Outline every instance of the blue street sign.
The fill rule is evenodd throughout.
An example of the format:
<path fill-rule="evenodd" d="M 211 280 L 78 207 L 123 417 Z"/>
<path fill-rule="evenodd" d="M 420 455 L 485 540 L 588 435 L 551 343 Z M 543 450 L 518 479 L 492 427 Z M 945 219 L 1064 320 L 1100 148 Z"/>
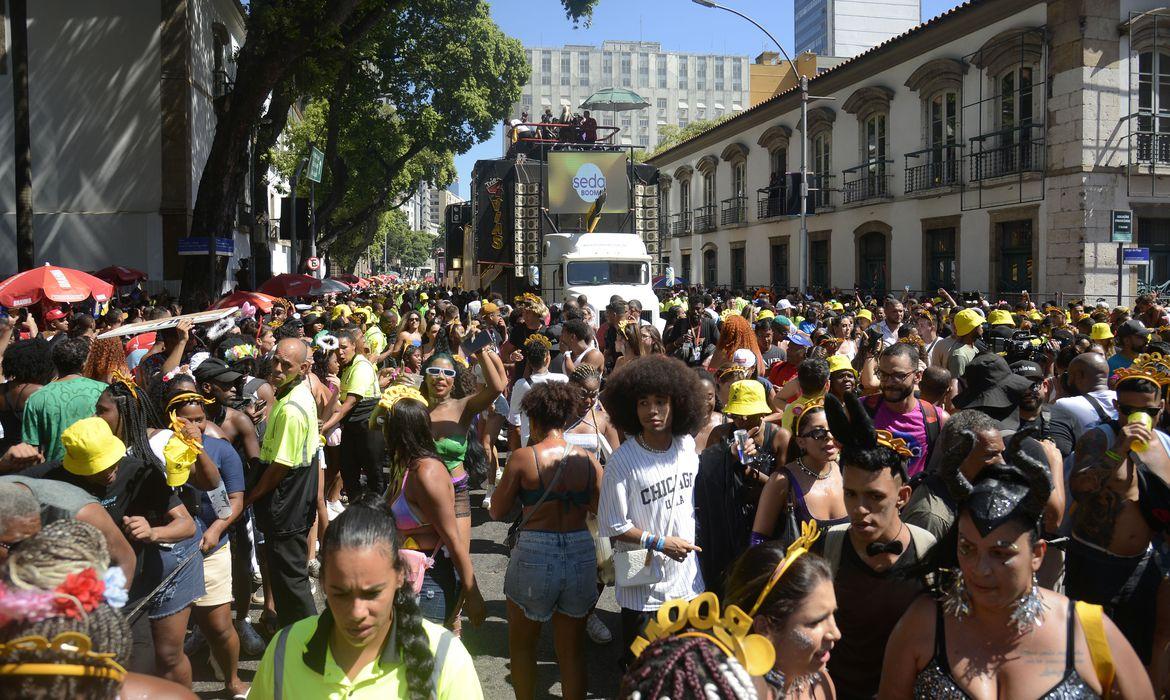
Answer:
<path fill-rule="evenodd" d="M 209 236 L 189 236 L 178 240 L 178 247 L 177 254 L 181 256 L 208 255 L 209 250 Z M 229 257 L 234 254 L 234 239 L 227 237 L 216 238 L 216 255 Z"/>
<path fill-rule="evenodd" d="M 1141 265 L 1148 265 L 1150 261 L 1150 248 L 1139 247 L 1135 248 L 1123 248 L 1123 264 L 1132 266 Z"/>

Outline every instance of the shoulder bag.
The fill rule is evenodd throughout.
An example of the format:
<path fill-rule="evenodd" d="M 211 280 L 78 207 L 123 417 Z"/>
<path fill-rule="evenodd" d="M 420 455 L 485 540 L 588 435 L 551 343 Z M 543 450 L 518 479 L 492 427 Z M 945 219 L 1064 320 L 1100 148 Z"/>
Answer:
<path fill-rule="evenodd" d="M 504 544 L 510 552 L 515 547 L 520 532 L 546 499 L 561 476 L 567 457 L 571 449 L 571 445 L 566 443 L 563 453 L 558 461 L 554 474 L 547 487 L 545 487 L 540 498 L 523 517 L 519 519 L 509 531 Z M 538 454 L 534 446 L 532 448 L 537 467 L 538 482 L 539 480 L 539 467 Z"/>

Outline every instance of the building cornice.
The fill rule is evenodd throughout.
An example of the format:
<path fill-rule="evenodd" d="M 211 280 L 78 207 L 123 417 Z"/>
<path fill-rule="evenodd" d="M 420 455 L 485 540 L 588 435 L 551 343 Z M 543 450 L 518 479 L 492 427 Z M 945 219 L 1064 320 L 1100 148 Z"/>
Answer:
<path fill-rule="evenodd" d="M 911 61 L 936 48 L 968 36 L 973 26 L 984 27 L 1021 12 L 1047 0 L 969 0 L 963 4 L 822 73 L 809 81 L 810 92 L 825 95 L 835 93 L 881 73 L 894 66 Z M 794 87 L 724 121 L 687 141 L 682 142 L 650 158 L 645 162 L 659 167 L 713 147 L 722 141 L 756 126 L 767 123 L 800 108 L 800 90 Z"/>

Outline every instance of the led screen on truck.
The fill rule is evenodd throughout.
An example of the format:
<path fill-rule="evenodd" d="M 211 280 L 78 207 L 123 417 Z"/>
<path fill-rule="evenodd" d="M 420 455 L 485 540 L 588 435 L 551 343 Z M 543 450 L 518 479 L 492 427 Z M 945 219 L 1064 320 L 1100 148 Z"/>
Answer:
<path fill-rule="evenodd" d="M 622 153 L 574 152 L 555 152 L 548 155 L 548 188 L 549 208 L 550 214 L 587 214 L 596 201 L 604 195 L 602 213 L 626 213 L 629 208 L 629 185 L 627 175 L 626 155 Z"/>

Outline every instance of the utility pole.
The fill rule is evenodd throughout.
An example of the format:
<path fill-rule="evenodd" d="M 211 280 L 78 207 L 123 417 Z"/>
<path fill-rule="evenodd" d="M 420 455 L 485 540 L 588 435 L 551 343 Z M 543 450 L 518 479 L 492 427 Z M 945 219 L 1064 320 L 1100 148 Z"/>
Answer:
<path fill-rule="evenodd" d="M 28 55 L 27 0 L 9 0 L 13 78 L 14 132 L 14 184 L 16 204 L 16 241 L 17 265 L 19 272 L 34 268 L 33 192 L 31 154 L 30 107 L 28 87 Z"/>
<path fill-rule="evenodd" d="M 709 8 L 724 10 L 737 16 L 751 23 L 766 35 L 776 46 L 790 66 L 794 76 L 798 79 L 801 96 L 801 116 L 800 129 L 801 139 L 800 232 L 797 243 L 797 257 L 800 265 L 799 276 L 799 289 L 802 293 L 807 289 L 809 269 L 808 261 L 809 253 L 807 218 L 807 204 L 809 191 L 807 110 L 809 99 L 808 86 L 810 81 L 799 72 L 795 63 L 777 39 L 757 21 L 734 9 L 709 0 L 691 0 L 696 4 Z"/>

